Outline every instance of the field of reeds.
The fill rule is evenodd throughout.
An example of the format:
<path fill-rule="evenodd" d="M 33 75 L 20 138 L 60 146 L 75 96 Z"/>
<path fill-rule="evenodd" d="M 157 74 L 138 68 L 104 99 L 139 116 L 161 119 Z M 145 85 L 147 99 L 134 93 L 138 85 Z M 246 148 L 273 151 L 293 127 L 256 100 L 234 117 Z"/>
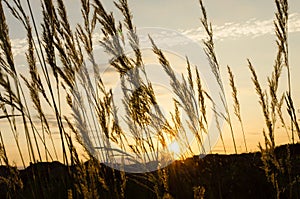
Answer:
<path fill-rule="evenodd" d="M 236 134 L 242 134 L 244 150 L 248 152 L 247 141 L 239 98 L 239 89 L 236 85 L 235 75 L 229 65 L 226 69 L 232 96 L 227 96 L 220 68 L 225 66 L 220 65 L 215 48 L 213 28 L 203 1 L 199 0 L 199 11 L 202 15 L 200 22 L 207 36 L 203 41 L 203 47 L 216 89 L 210 93 L 200 72 L 186 56 L 186 64 L 181 66 L 186 71 L 178 76 L 165 52 L 149 34 L 152 53 L 169 79 L 169 85 L 174 95 L 170 97 L 173 109 L 168 116 L 162 110 L 154 86 L 147 73 L 145 57 L 127 0 L 116 0 L 114 3 L 119 13 L 108 12 L 100 0 L 81 0 L 81 21 L 74 26 L 71 22 L 63 0 L 41 0 L 41 19 L 36 19 L 30 0 L 0 0 L 0 173 L 0 198 L 177 198 L 300 198 L 300 146 L 297 142 L 300 138 L 300 130 L 293 98 L 293 88 L 289 57 L 288 32 L 289 8 L 287 0 L 275 0 L 276 10 L 274 21 L 276 44 L 276 54 L 273 67 L 267 80 L 267 87 L 263 88 L 251 59 L 247 61 L 253 84 L 253 92 L 257 97 L 265 123 L 261 135 L 265 141 L 259 144 L 258 152 L 238 154 L 236 139 Z M 10 31 L 11 25 L 7 23 L 7 17 L 14 18 L 26 36 L 26 72 L 22 73 L 15 59 Z M 103 66 L 97 61 L 99 56 L 94 48 L 99 45 L 104 49 L 109 62 L 105 70 L 114 71 L 120 84 L 121 103 L 117 103 L 117 98 L 112 87 L 103 78 Z M 214 145 L 212 134 L 217 134 L 226 152 L 226 146 L 222 133 L 223 125 L 229 128 L 235 154 L 220 155 L 212 153 Z M 285 145 L 277 146 L 275 137 L 279 123 L 291 141 Z M 174 155 L 174 148 L 169 147 L 173 142 L 177 148 L 181 153 Z M 283 93 L 279 88 L 282 84 L 287 85 Z M 283 74 L 287 76 L 287 82 L 281 82 Z M 237 119 L 239 126 L 234 126 L 233 119 Z M 193 136 L 193 146 L 187 135 Z M 19 159 L 17 165 L 12 159 Z M 122 15 L 120 20 L 114 16 Z"/>

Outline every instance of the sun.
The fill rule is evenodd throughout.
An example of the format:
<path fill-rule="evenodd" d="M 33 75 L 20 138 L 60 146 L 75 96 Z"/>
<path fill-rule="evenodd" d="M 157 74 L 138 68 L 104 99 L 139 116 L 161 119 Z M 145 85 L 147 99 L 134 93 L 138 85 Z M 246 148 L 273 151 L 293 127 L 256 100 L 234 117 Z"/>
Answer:
<path fill-rule="evenodd" d="M 180 144 L 179 146 L 178 142 L 174 141 L 168 145 L 169 152 L 171 153 L 174 159 L 179 159 L 182 154 L 181 153 Z"/>

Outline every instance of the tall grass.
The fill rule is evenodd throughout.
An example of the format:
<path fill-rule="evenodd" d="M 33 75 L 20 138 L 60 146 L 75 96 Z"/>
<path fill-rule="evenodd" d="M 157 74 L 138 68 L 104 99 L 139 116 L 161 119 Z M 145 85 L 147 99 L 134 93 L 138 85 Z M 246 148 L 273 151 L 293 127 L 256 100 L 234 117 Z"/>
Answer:
<path fill-rule="evenodd" d="M 250 61 L 248 60 L 250 70 L 252 74 L 252 79 L 257 93 L 259 97 L 259 100 L 265 120 L 267 131 L 263 130 L 263 134 L 265 139 L 265 147 L 259 146 L 262 152 L 262 160 L 264 164 L 266 175 L 276 191 L 276 197 L 281 199 L 281 193 L 286 189 L 290 189 L 290 197 L 292 197 L 292 183 L 290 171 L 290 152 L 287 146 L 287 157 L 285 163 L 280 163 L 275 153 L 276 142 L 275 141 L 275 133 L 277 118 L 279 118 L 283 126 L 286 128 L 286 123 L 283 118 L 281 108 L 283 104 L 283 99 L 285 98 L 288 113 L 290 117 L 292 142 L 294 143 L 294 127 L 298 133 L 299 132 L 299 128 L 294 109 L 293 102 L 291 95 L 291 78 L 289 61 L 288 56 L 288 0 L 275 0 L 277 11 L 275 14 L 276 18 L 274 21 L 275 31 L 277 39 L 276 41 L 277 47 L 277 54 L 271 77 L 268 78 L 268 84 L 269 96 L 267 91 L 263 91 L 258 80 L 258 78 L 254 68 Z M 284 67 L 287 68 L 287 89 L 286 93 L 278 94 L 278 89 L 280 82 L 280 78 Z M 281 175 L 286 172 L 289 173 L 288 185 L 286 185 L 281 180 Z"/>
<path fill-rule="evenodd" d="M 158 104 L 152 83 L 148 78 L 146 71 L 139 39 L 128 4 L 127 0 L 120 0 L 113 2 L 124 18 L 118 22 L 113 13 L 108 12 L 100 0 L 81 0 L 81 12 L 82 24 L 70 25 L 69 17 L 63 0 L 41 0 L 42 22 L 37 24 L 29 1 L 12 0 L 14 1 L 0 0 L 0 103 L 1 113 L 0 120 L 6 119 L 11 130 L 4 133 L 12 133 L 23 167 L 28 165 L 27 161 L 34 163 L 59 160 L 70 167 L 68 174 L 73 181 L 69 184 L 68 198 L 99 198 L 98 192 L 104 191 L 112 198 L 124 198 L 128 179 L 124 171 L 128 163 L 135 164 L 143 171 L 151 171 L 148 163 L 156 163 L 157 175 L 150 173 L 145 175 L 144 186 L 153 191 L 157 198 L 172 198 L 169 192 L 169 171 L 159 164 L 161 160 L 169 161 L 173 158 L 168 146 L 168 140 L 174 140 L 188 153 L 182 154 L 182 159 L 195 155 L 195 150 L 188 141 L 187 133 L 191 132 L 196 139 L 197 150 L 204 154 L 211 153 L 213 146 L 210 142 L 207 103 L 213 103 L 212 109 L 225 153 L 226 149 L 219 120 L 223 118 L 229 127 L 235 152 L 237 152 L 234 127 L 224 84 L 221 75 L 220 65 L 216 54 L 212 26 L 209 21 L 203 1 L 199 0 L 201 16 L 201 23 L 208 37 L 203 41 L 205 52 L 209 61 L 210 68 L 221 91 L 218 95 L 226 114 L 219 113 L 213 98 L 205 89 L 199 71 L 186 59 L 186 75 L 182 74 L 181 79 L 176 76 L 174 69 L 164 53 L 151 37 L 152 49 L 161 66 L 169 77 L 174 94 L 174 110 L 169 121 L 164 115 Z M 275 0 L 277 10 L 274 23 L 277 40 L 277 53 L 272 73 L 268 79 L 268 90 L 263 90 L 253 64 L 248 60 L 249 68 L 265 121 L 266 128 L 263 132 L 265 143 L 264 147 L 260 144 L 265 173 L 276 191 L 276 197 L 280 199 L 280 194 L 286 189 L 290 189 L 291 195 L 296 176 L 290 176 L 289 184 L 285 186 L 280 177 L 283 173 L 291 170 L 288 147 L 286 163 L 281 163 L 276 156 L 275 127 L 278 119 L 283 126 L 288 136 L 295 142 L 295 131 L 300 139 L 300 132 L 293 101 L 290 68 L 288 57 L 288 0 Z M 111 58 L 108 66 L 118 72 L 124 98 L 122 102 L 125 107 L 125 115 L 120 116 L 113 91 L 104 84 L 94 49 L 95 44 L 100 44 Z M 23 75 L 18 71 L 12 50 L 11 39 L 4 9 L 9 10 L 12 16 L 19 21 L 19 26 L 23 28 L 27 38 L 26 65 L 30 76 Z M 234 75 L 229 65 L 227 68 L 234 107 L 234 114 L 238 120 L 242 131 L 245 150 L 248 151 L 247 142 L 238 94 L 238 87 L 234 80 Z M 11 179 L 7 182 L 11 188 L 12 193 L 8 193 L 8 197 L 13 197 L 13 190 L 23 186 L 18 178 L 17 171 L 11 169 Z M 7 156 L 4 139 L 0 130 L 0 163 L 8 166 L 12 164 Z M 286 67 L 288 76 L 286 93 L 278 93 L 280 78 L 284 68 Z M 200 186 L 193 189 L 195 198 L 204 198 L 205 188 Z M 27 151 L 21 148 L 20 133 L 25 133 Z M 112 173 L 101 168 L 100 161 L 120 170 L 112 169 Z M 53 135 L 56 129 L 59 133 L 60 148 L 54 140 Z M 120 120 L 125 118 L 129 133 L 122 128 Z M 102 32 L 101 40 L 95 42 L 94 36 L 97 31 Z M 131 57 L 125 52 L 127 44 L 135 54 Z M 55 129 L 48 116 L 49 109 L 55 120 Z M 287 112 L 290 117 L 287 123 L 282 107 L 287 108 Z M 209 152 L 204 145 L 206 135 L 209 142 Z M 185 122 L 180 113 L 181 109 L 188 116 Z M 35 183 L 32 187 L 33 197 L 37 192 Z M 39 173 L 35 173 L 37 183 L 42 177 Z M 89 160 L 86 164 L 82 156 Z M 150 182 L 153 187 L 146 187 Z"/>

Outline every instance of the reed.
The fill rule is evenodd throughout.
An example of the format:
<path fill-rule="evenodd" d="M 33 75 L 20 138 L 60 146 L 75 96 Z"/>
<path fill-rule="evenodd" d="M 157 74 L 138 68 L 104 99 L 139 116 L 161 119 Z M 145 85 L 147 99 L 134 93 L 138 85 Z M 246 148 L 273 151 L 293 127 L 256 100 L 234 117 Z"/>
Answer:
<path fill-rule="evenodd" d="M 30 1 L 12 0 L 0 0 L 0 120 L 6 120 L 9 126 L 8 132 L 12 134 L 24 169 L 30 163 L 61 161 L 68 166 L 68 176 L 62 176 L 67 198 L 125 198 L 127 185 L 129 180 L 124 170 L 128 161 L 147 171 L 144 175 L 131 174 L 130 180 L 153 192 L 157 198 L 176 198 L 170 191 L 171 171 L 158 163 L 163 158 L 168 161 L 172 154 L 168 147 L 168 140 L 175 140 L 186 153 L 181 155 L 181 161 L 196 153 L 186 137 L 190 131 L 196 139 L 197 149 L 202 154 L 211 153 L 213 146 L 210 140 L 208 109 L 212 109 L 225 154 L 226 150 L 220 120 L 224 118 L 230 130 L 235 153 L 237 154 L 234 126 L 232 120 L 234 114 L 239 122 L 246 151 L 248 151 L 247 141 L 238 93 L 239 89 L 235 82 L 234 75 L 231 68 L 227 66 L 234 110 L 232 115 L 230 109 L 215 47 L 213 29 L 208 17 L 203 1 L 199 0 L 202 25 L 207 37 L 203 41 L 210 68 L 221 91 L 218 95 L 226 113 L 220 113 L 211 95 L 206 91 L 198 69 L 191 64 L 187 56 L 185 66 L 187 72 L 178 77 L 164 52 L 149 35 L 153 52 L 161 66 L 170 79 L 170 83 L 173 93 L 174 108 L 169 121 L 163 114 L 160 108 L 151 82 L 146 71 L 139 39 L 131 12 L 127 0 L 117 0 L 113 2 L 123 18 L 118 22 L 113 13 L 107 11 L 100 0 L 81 0 L 81 16 L 82 22 L 72 26 L 63 0 L 41 0 L 41 24 L 37 24 Z M 272 72 L 268 79 L 268 89 L 262 88 L 258 75 L 249 59 L 248 64 L 254 86 L 265 122 L 263 133 L 265 144 L 259 144 L 265 174 L 275 191 L 276 198 L 280 198 L 288 188 L 291 198 L 299 177 L 292 175 L 291 152 L 287 146 L 286 159 L 282 162 L 275 152 L 276 144 L 275 136 L 277 123 L 282 124 L 288 137 L 295 143 L 295 132 L 300 140 L 300 131 L 292 94 L 291 71 L 288 56 L 288 0 L 275 0 L 276 10 L 274 23 L 276 36 L 277 52 Z M 96 62 L 95 44 L 100 44 L 110 58 L 109 67 L 117 71 L 121 83 L 125 113 L 121 117 L 112 89 L 105 85 L 100 69 L 100 64 Z M 14 59 L 5 9 L 18 21 L 27 38 L 26 63 L 28 75 L 21 74 Z M 12 168 L 2 134 L 7 132 L 0 130 L 0 164 L 9 167 L 10 177 L 4 180 L 9 188 L 8 198 L 16 197 L 13 192 L 23 187 L 17 169 Z M 45 197 L 51 188 L 46 184 L 38 184 L 44 180 L 41 172 L 33 171 L 34 180 L 31 185 L 31 196 L 38 198 L 38 188 L 42 186 L 41 191 Z M 193 185 L 193 198 L 205 198 L 206 187 Z M 288 77 L 286 91 L 279 94 L 280 78 L 285 71 Z M 148 163 L 156 163 L 157 173 L 151 173 L 148 167 Z M 112 166 L 119 165 L 120 171 L 116 169 L 107 170 L 100 162 Z M 26 140 L 26 150 L 21 148 L 20 133 Z M 99 42 L 93 39 L 97 31 L 103 33 Z M 125 53 L 126 45 L 134 52 L 132 57 Z M 125 132 L 121 124 L 123 118 L 130 132 Z M 59 145 L 53 137 L 55 131 L 59 133 Z M 285 173 L 289 174 L 288 184 L 282 179 Z M 209 143 L 209 151 L 204 146 L 205 136 Z M 186 114 L 188 118 L 182 118 L 181 111 Z M 287 108 L 288 121 L 283 110 Z M 54 117 L 54 122 L 49 118 L 49 114 Z"/>

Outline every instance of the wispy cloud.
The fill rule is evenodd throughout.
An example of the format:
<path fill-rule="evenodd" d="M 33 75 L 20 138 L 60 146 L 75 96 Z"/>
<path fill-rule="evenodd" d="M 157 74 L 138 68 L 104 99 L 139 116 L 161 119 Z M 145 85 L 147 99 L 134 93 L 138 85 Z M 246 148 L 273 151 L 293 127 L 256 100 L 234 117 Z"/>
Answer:
<path fill-rule="evenodd" d="M 269 35 L 274 34 L 274 28 L 273 19 L 263 20 L 253 18 L 243 23 L 229 22 L 219 26 L 213 26 L 215 40 L 236 39 L 247 37 L 254 38 L 259 37 L 265 35 Z M 159 41 L 162 43 L 165 43 L 169 45 L 173 45 L 186 42 L 178 33 L 174 33 L 174 35 L 170 35 L 163 31 L 156 34 L 150 34 L 156 42 Z M 196 28 L 187 30 L 181 30 L 180 33 L 195 41 L 201 42 L 205 37 L 205 33 L 203 27 Z M 23 55 L 26 51 L 27 47 L 27 43 L 26 39 L 12 39 L 13 52 L 15 56 L 19 55 Z M 300 32 L 300 13 L 292 13 L 289 17 L 289 32 L 292 33 L 296 32 Z M 95 50 L 99 49 L 100 47 L 98 43 L 102 36 L 102 34 L 95 34 L 94 36 Z M 147 33 L 145 38 L 140 38 L 141 42 L 148 40 L 148 36 Z"/>
<path fill-rule="evenodd" d="M 23 54 L 26 52 L 27 48 L 27 42 L 26 38 L 19 39 L 19 38 L 17 39 L 12 39 L 11 42 L 13 53 L 14 56 L 18 55 Z"/>
<path fill-rule="evenodd" d="M 230 22 L 220 26 L 213 26 L 214 33 L 215 39 L 219 40 L 230 39 L 236 39 L 244 37 L 256 38 L 261 36 L 270 34 L 274 34 L 274 26 L 273 19 L 265 20 L 261 20 L 253 18 L 243 23 Z M 300 32 L 300 13 L 294 13 L 289 15 L 289 32 L 291 33 L 296 32 Z M 183 30 L 182 33 L 188 37 L 194 40 L 200 40 L 204 39 L 205 35 L 203 28 L 199 26 L 199 28 L 187 30 Z"/>

